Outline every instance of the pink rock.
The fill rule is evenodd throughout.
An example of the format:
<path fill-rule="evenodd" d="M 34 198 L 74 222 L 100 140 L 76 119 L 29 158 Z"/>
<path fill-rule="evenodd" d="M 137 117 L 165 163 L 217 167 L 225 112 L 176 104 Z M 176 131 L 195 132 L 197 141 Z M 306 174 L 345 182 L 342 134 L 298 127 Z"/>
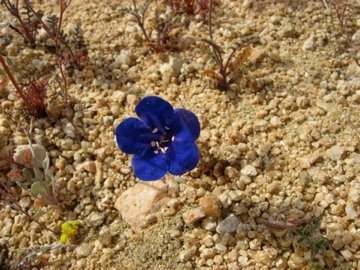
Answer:
<path fill-rule="evenodd" d="M 206 216 L 204 210 L 200 205 L 199 207 L 198 207 L 194 209 L 188 210 L 188 211 L 184 213 L 183 218 L 185 222 L 185 223 L 189 225 L 194 223 L 203 218 Z"/>
<path fill-rule="evenodd" d="M 143 182 L 139 183 L 122 193 L 115 203 L 114 207 L 119 210 L 123 218 L 130 226 L 136 233 L 147 227 L 152 223 L 157 221 L 156 215 L 160 208 L 165 205 L 169 198 L 168 195 L 168 185 L 161 181 L 156 181 L 154 182 Z"/>

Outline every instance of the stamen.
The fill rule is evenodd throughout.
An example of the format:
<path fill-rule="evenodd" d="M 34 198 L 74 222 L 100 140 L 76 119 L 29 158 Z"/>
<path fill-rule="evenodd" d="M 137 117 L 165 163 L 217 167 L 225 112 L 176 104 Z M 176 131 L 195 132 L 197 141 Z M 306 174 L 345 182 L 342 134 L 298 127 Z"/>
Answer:
<path fill-rule="evenodd" d="M 151 147 L 155 147 L 156 146 L 156 142 L 155 141 L 151 141 Z"/>
<path fill-rule="evenodd" d="M 159 150 L 154 150 L 154 153 L 157 154 L 159 153 Z"/>
<path fill-rule="evenodd" d="M 156 129 L 155 127 L 152 131 L 152 133 L 157 133 L 158 131 L 157 127 Z"/>
<path fill-rule="evenodd" d="M 170 130 L 170 128 L 166 126 L 165 127 L 164 126 L 165 130 Z"/>
<path fill-rule="evenodd" d="M 175 137 L 173 135 L 171 138 L 171 141 L 174 141 Z"/>
<path fill-rule="evenodd" d="M 165 153 L 167 151 L 168 147 L 164 147 L 159 149 L 162 151 L 160 152 Z"/>

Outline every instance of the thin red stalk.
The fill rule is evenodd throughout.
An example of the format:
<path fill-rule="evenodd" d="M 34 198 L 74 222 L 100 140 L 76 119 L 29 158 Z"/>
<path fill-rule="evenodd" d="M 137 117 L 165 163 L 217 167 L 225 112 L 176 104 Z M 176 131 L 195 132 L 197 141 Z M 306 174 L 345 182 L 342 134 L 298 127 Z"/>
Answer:
<path fill-rule="evenodd" d="M 146 41 L 150 43 L 151 42 L 149 37 L 146 32 L 145 25 L 145 14 L 149 6 L 149 2 L 145 7 L 142 15 L 139 14 L 139 11 L 137 7 L 136 2 L 135 0 L 132 0 L 133 5 L 134 9 L 134 12 L 132 13 L 136 19 L 138 24 L 141 29 L 146 40 Z"/>
<path fill-rule="evenodd" d="M 68 106 L 68 89 L 66 76 L 64 72 L 61 60 L 61 56 L 59 46 L 58 40 L 58 36 L 60 32 L 63 18 L 63 14 L 66 8 L 66 5 L 64 9 L 63 3 L 61 0 L 60 5 L 60 14 L 59 18 L 58 29 L 56 33 L 55 45 L 56 49 L 57 61 L 60 69 L 61 75 L 63 79 L 64 87 L 64 98 L 66 106 Z"/>
<path fill-rule="evenodd" d="M 23 100 L 26 101 L 27 99 L 23 92 L 23 88 L 20 86 L 7 65 L 5 59 L 0 54 L 0 62 L 3 68 L 9 79 L 10 79 L 16 90 Z"/>
<path fill-rule="evenodd" d="M 74 54 L 72 50 L 68 44 L 61 36 L 62 35 L 58 35 L 58 32 L 54 37 L 54 34 L 45 23 L 40 16 L 36 13 L 31 4 L 28 0 L 24 0 L 24 1 L 29 9 L 33 12 L 34 15 L 41 24 L 43 28 L 47 33 L 50 37 L 52 37 L 55 41 L 57 40 L 59 41 L 66 47 L 70 54 L 72 59 L 73 59 L 75 64 L 79 67 L 80 66 L 77 59 Z"/>

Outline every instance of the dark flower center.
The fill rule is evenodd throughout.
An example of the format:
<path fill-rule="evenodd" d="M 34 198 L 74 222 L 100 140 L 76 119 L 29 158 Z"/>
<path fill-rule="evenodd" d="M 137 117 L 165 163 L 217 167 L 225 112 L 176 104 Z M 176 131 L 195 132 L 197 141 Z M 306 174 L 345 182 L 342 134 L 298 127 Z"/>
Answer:
<path fill-rule="evenodd" d="M 165 131 L 164 132 L 160 132 L 156 127 L 152 132 L 160 136 L 159 137 L 158 140 L 151 141 L 151 147 L 153 148 L 153 152 L 156 154 L 161 153 L 165 153 L 169 147 L 171 143 L 171 142 L 174 138 L 169 128 L 165 127 Z"/>

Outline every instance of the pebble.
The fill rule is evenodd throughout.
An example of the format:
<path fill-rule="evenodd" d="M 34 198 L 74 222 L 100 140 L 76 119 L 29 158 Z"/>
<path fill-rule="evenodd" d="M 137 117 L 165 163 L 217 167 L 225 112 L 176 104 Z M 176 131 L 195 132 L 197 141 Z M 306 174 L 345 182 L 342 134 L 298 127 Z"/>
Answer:
<path fill-rule="evenodd" d="M 273 116 L 270 120 L 270 126 L 273 127 L 279 127 L 283 124 L 280 118 L 281 117 L 275 116 Z"/>
<path fill-rule="evenodd" d="M 248 176 L 256 176 L 257 174 L 256 168 L 252 165 L 246 165 L 241 171 L 242 174 Z"/>
<path fill-rule="evenodd" d="M 205 230 L 210 231 L 215 231 L 216 229 L 217 224 L 216 221 L 215 221 L 210 218 L 204 218 L 202 222 L 202 226 Z"/>
<path fill-rule="evenodd" d="M 195 246 L 193 246 L 189 248 L 181 251 L 179 253 L 179 260 L 183 262 L 186 261 L 187 261 L 193 257 L 191 256 L 194 256 L 196 252 L 196 250 L 197 250 Z"/>
<path fill-rule="evenodd" d="M 101 226 L 103 223 L 105 218 L 105 214 L 100 212 L 92 212 L 85 220 L 86 224 L 91 227 L 95 228 Z"/>
<path fill-rule="evenodd" d="M 18 145 L 15 149 L 15 151 L 13 157 L 14 161 L 17 163 L 27 167 L 40 168 L 42 168 L 42 163 L 45 158 L 47 154 L 47 152 L 43 145 L 37 144 L 32 144 L 32 148 L 34 152 L 34 157 L 32 157 L 32 154 L 31 149 L 29 145 Z"/>
<path fill-rule="evenodd" d="M 193 224 L 206 216 L 205 212 L 204 211 L 203 207 L 197 207 L 197 208 L 189 210 L 183 214 L 183 218 L 186 224 L 191 225 L 189 224 Z"/>
<path fill-rule="evenodd" d="M 70 122 L 66 123 L 63 127 L 63 132 L 68 136 L 72 138 L 75 138 L 75 129 L 72 123 Z"/>
<path fill-rule="evenodd" d="M 302 47 L 303 51 L 312 50 L 315 48 L 315 40 L 314 36 L 311 36 L 304 42 Z"/>
<path fill-rule="evenodd" d="M 31 205 L 32 201 L 30 197 L 28 196 L 21 198 L 19 202 L 19 205 L 24 209 L 28 208 Z"/>
<path fill-rule="evenodd" d="M 78 257 L 85 257 L 89 256 L 94 246 L 92 245 L 94 244 L 83 242 L 85 243 L 82 243 L 78 246 L 77 247 L 75 251 Z"/>
<path fill-rule="evenodd" d="M 219 223 L 216 228 L 216 232 L 220 234 L 231 233 L 235 232 L 240 222 L 238 218 L 233 214 L 230 214 L 230 215 L 220 222 Z"/>
<path fill-rule="evenodd" d="M 202 207 L 203 211 L 206 216 L 214 218 L 218 218 L 220 216 L 221 212 L 220 206 L 219 204 L 219 200 L 215 195 L 211 194 L 206 194 L 205 196 L 200 199 L 200 206 Z"/>
<path fill-rule="evenodd" d="M 338 161 L 342 159 L 344 153 L 344 149 L 341 147 L 337 145 L 336 145 L 332 147 L 328 150 L 328 154 L 331 160 L 336 161 Z"/>

